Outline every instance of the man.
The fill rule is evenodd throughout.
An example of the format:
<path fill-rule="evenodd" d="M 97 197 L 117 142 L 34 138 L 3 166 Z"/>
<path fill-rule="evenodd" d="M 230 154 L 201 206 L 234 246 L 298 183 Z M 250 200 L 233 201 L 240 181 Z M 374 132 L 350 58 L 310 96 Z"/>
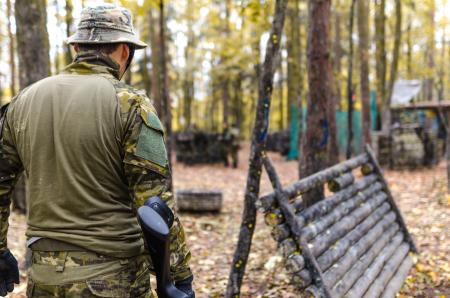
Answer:
<path fill-rule="evenodd" d="M 228 155 L 230 155 L 232 160 L 232 164 L 233 168 L 238 168 L 238 153 L 240 148 L 239 141 L 239 130 L 238 126 L 234 122 L 230 129 L 227 123 L 225 123 L 223 132 L 221 137 L 222 143 L 222 148 L 223 152 L 222 154 L 225 167 L 228 167 L 229 163 L 228 162 Z"/>
<path fill-rule="evenodd" d="M 84 9 L 76 33 L 67 40 L 78 52 L 73 63 L 60 75 L 44 79 L 23 90 L 11 103 L 0 124 L 0 259 L 0 296 L 6 295 L 19 280 L 16 260 L 6 247 L 10 198 L 16 178 L 23 170 L 27 174 L 30 193 L 27 238 L 32 251 L 32 260 L 27 291 L 27 297 L 151 297 L 149 278 L 149 262 L 136 216 L 136 210 L 148 197 L 159 196 L 172 208 L 175 202 L 167 186 L 170 176 L 162 126 L 153 107 L 145 94 L 121 82 L 121 78 L 131 63 L 135 50 L 147 47 L 134 34 L 130 11 L 107 4 Z M 190 253 L 186 246 L 184 229 L 177 216 L 171 230 L 171 273 L 178 288 L 193 298 L 192 283 L 193 277 L 189 267 Z"/>

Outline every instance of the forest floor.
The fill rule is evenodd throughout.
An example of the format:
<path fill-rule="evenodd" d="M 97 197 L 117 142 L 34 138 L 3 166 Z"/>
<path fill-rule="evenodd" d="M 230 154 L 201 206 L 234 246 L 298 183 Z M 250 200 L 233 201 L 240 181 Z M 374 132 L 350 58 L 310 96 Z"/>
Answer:
<path fill-rule="evenodd" d="M 192 266 L 195 276 L 195 286 L 197 297 L 222 297 L 224 292 L 239 230 L 248 165 L 248 145 L 240 153 L 240 164 L 238 169 L 226 168 L 221 165 L 188 166 L 174 163 L 174 181 L 175 189 L 199 188 L 222 190 L 224 197 L 223 211 L 219 214 L 196 214 L 182 213 L 181 217 L 188 235 L 188 240 L 192 253 Z M 438 167 L 409 171 L 398 171 L 386 170 L 385 174 L 394 196 L 405 218 L 407 224 L 419 248 L 420 252 L 417 262 L 398 297 L 450 297 L 450 196 L 446 195 L 446 166 L 442 162 Z M 242 289 L 242 297 L 297 297 L 301 294 L 291 285 L 289 276 L 284 269 L 281 258 L 277 253 L 276 243 L 271 238 L 269 228 L 265 226 L 262 216 L 258 216 L 252 248 Z M 10 220 L 9 246 L 23 265 L 25 240 L 24 232 L 26 227 L 24 216 L 13 213 Z M 297 161 L 286 162 L 279 154 L 270 154 L 278 171 L 283 184 L 291 183 L 297 179 Z M 25 297 L 26 273 L 22 272 L 22 282 L 9 297 Z M 264 173 L 261 189 L 262 194 L 270 192 L 272 187 Z"/>

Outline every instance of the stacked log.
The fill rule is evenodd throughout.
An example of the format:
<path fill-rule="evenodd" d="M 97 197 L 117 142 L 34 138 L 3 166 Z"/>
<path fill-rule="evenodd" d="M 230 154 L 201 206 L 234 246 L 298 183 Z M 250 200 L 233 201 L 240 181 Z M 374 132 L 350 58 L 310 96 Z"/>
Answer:
<path fill-rule="evenodd" d="M 414 244 L 377 164 L 372 157 L 372 152 L 368 150 L 368 155 L 364 154 L 295 183 L 283 189 L 272 166 L 266 166 L 278 197 L 274 193 L 261 198 L 259 207 L 266 211 L 265 222 L 272 227 L 272 237 L 280 243 L 279 247 L 285 259 L 286 270 L 291 274 L 293 283 L 314 297 L 393 297 L 400 288 L 412 265 L 412 259 L 407 255 L 410 250 L 415 251 Z M 326 183 L 333 193 L 327 198 L 305 209 L 301 203 L 301 194 L 307 191 L 313 186 Z M 362 176 L 356 180 L 352 173 L 359 166 Z"/>

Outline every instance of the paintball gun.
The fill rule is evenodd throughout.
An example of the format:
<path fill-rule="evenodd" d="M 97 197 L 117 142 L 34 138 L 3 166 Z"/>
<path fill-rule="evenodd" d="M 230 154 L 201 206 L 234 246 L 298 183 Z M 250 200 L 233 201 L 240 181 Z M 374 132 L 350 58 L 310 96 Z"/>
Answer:
<path fill-rule="evenodd" d="M 141 226 L 146 243 L 152 260 L 157 281 L 157 293 L 159 298 L 189 298 L 186 294 L 176 288 L 170 276 L 170 251 L 169 246 L 170 242 L 169 231 L 173 223 L 174 217 L 172 212 L 165 202 L 158 197 L 152 197 L 146 201 L 144 205 L 138 209 L 138 219 Z"/>

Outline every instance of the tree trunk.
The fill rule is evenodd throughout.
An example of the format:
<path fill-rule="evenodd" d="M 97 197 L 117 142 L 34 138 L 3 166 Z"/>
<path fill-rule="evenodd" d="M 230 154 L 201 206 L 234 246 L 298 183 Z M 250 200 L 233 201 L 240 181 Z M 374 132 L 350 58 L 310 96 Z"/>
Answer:
<path fill-rule="evenodd" d="M 57 74 L 59 73 L 61 68 L 60 61 L 60 54 L 59 56 L 60 48 L 60 44 L 59 41 L 56 45 L 56 51 L 55 56 L 53 61 L 54 65 L 54 73 Z M 59 28 L 61 26 L 60 17 L 61 19 L 60 9 L 59 5 L 58 0 L 54 0 L 54 2 L 53 4 L 55 8 L 55 12 L 56 26 Z"/>
<path fill-rule="evenodd" d="M 72 32 L 73 20 L 73 7 L 72 0 L 66 0 L 66 8 L 65 6 L 66 12 L 65 20 L 66 22 L 66 35 L 67 37 L 71 36 Z M 68 64 L 72 63 L 71 45 L 67 45 L 65 51 L 64 55 L 65 57 L 65 63 Z"/>
<path fill-rule="evenodd" d="M 165 10 L 164 1 L 160 0 L 159 7 L 160 16 L 159 17 L 159 28 L 160 52 L 159 50 L 160 58 L 160 78 L 161 86 L 160 84 L 161 92 L 160 90 L 163 115 L 163 121 L 165 126 L 166 138 L 166 144 L 168 156 L 169 163 L 169 167 L 171 168 L 172 144 L 173 144 L 172 135 L 172 127 L 171 120 L 172 122 L 171 107 L 171 100 L 169 95 L 168 84 L 169 83 L 167 71 L 166 45 L 165 22 Z"/>
<path fill-rule="evenodd" d="M 368 14 L 369 10 L 369 2 L 365 1 L 359 0 L 357 4 L 358 14 L 357 13 L 358 25 L 359 47 L 360 69 L 360 88 L 362 107 L 362 116 L 363 144 L 371 144 L 371 123 L 370 100 L 369 66 L 369 18 Z"/>
<path fill-rule="evenodd" d="M 279 111 L 278 126 L 278 127 L 280 131 L 284 129 L 284 120 L 285 116 L 284 105 L 284 81 L 283 62 L 283 58 L 281 54 L 282 49 L 280 49 L 278 68 L 278 90 L 278 106 L 277 110 Z"/>
<path fill-rule="evenodd" d="M 229 122 L 229 115 L 230 93 L 230 80 L 229 76 L 228 71 L 224 74 L 222 85 L 222 102 L 223 114 L 222 123 L 227 126 Z M 225 14 L 224 31 L 224 35 L 227 40 L 230 36 L 230 26 L 229 24 L 230 20 L 231 0 L 225 0 Z M 224 55 L 221 58 L 221 62 L 225 67 L 226 70 L 228 70 L 228 57 Z M 227 44 L 224 45 L 227 46 Z"/>
<path fill-rule="evenodd" d="M 150 95 L 152 90 L 152 80 L 149 74 L 148 63 L 149 63 L 149 59 L 148 54 L 146 50 L 144 50 L 143 53 L 143 57 L 141 61 L 140 62 L 140 72 L 142 77 L 143 85 L 144 88 L 147 94 Z"/>
<path fill-rule="evenodd" d="M 391 103 L 391 99 L 393 91 L 394 84 L 397 77 L 398 67 L 399 61 L 400 47 L 402 32 L 401 33 L 402 25 L 402 7 L 401 0 L 395 0 L 395 12 L 396 18 L 395 33 L 394 46 L 393 50 L 389 84 L 387 95 L 384 106 L 383 111 L 383 124 L 389 125 L 383 129 L 388 132 L 391 122 L 391 108 L 390 110 Z"/>
<path fill-rule="evenodd" d="M 302 94 L 304 86 L 303 81 L 304 81 L 304 77 L 302 73 L 302 34 L 301 29 L 302 27 L 300 11 L 300 0 L 295 0 L 288 3 L 288 17 L 286 27 L 286 32 L 287 64 L 287 93 L 288 123 L 289 121 L 288 127 L 291 128 L 291 118 L 292 111 L 295 106 L 297 107 L 297 149 L 301 149 L 303 130 L 303 109 Z M 298 152 L 299 156 L 302 152 Z"/>
<path fill-rule="evenodd" d="M 352 154 L 353 130 L 353 70 L 353 30 L 355 6 L 355 2 L 358 0 L 352 0 L 351 4 L 349 20 L 349 30 L 350 28 L 349 37 L 349 45 L 348 66 L 347 89 L 348 117 L 348 137 L 346 157 L 347 159 L 351 158 Z"/>
<path fill-rule="evenodd" d="M 407 38 L 406 42 L 407 46 L 407 51 L 406 55 L 407 61 L 407 78 L 408 80 L 412 80 L 413 79 L 412 64 L 412 48 L 411 29 L 412 25 L 411 16 L 409 16 L 407 31 L 406 38 Z"/>
<path fill-rule="evenodd" d="M 15 0 L 16 33 L 19 64 L 19 83 L 22 90 L 33 83 L 50 75 L 49 41 L 47 30 L 47 25 L 46 0 Z M 16 185 L 13 197 L 13 205 L 20 207 L 24 213 L 26 198 L 25 182 L 22 177 Z"/>
<path fill-rule="evenodd" d="M 330 0 L 318 1 L 320 0 L 309 0 L 309 22 L 307 51 L 308 61 L 308 80 L 309 90 L 306 138 L 302 146 L 302 152 L 300 168 L 300 177 L 306 177 L 327 167 L 328 165 L 328 157 L 330 128 L 329 117 L 329 109 L 331 94 L 330 76 L 331 68 L 329 38 Z M 304 196 L 306 206 L 311 205 L 323 199 L 323 187 L 318 187 Z"/>
<path fill-rule="evenodd" d="M 377 101 L 377 105 L 378 111 L 381 111 L 386 97 L 385 93 L 386 85 L 386 60 L 385 37 L 385 0 L 375 0 L 376 7 L 375 14 L 375 27 L 376 61 L 376 69 Z"/>
<path fill-rule="evenodd" d="M 279 50 L 283 27 L 284 23 L 287 0 L 277 0 L 273 22 L 269 40 L 268 39 L 266 54 L 262 70 L 261 81 L 259 85 L 259 96 L 255 118 L 255 122 L 252 135 L 252 139 L 249 170 L 247 180 L 244 207 L 241 224 L 239 238 L 233 259 L 227 286 L 226 297 L 236 297 L 240 295 L 240 290 L 249 254 L 256 221 L 256 208 L 255 203 L 259 195 L 260 182 L 262 167 L 262 160 L 261 156 L 265 147 L 268 129 L 268 125 L 271 97 L 273 88 L 274 62 Z"/>
<path fill-rule="evenodd" d="M 12 31 L 11 20 L 13 17 L 12 9 L 11 4 L 11 0 L 7 0 L 7 26 L 9 41 L 9 62 L 11 70 L 11 78 L 10 85 L 11 97 L 15 97 L 16 87 L 16 74 L 15 53 L 15 49 L 14 45 L 15 43 L 15 39 Z"/>
<path fill-rule="evenodd" d="M 427 6 L 427 23 L 429 27 L 429 31 L 427 31 L 427 36 L 426 49 L 425 53 L 426 57 L 425 57 L 427 68 L 428 78 L 426 78 L 424 84 L 425 100 L 432 101 L 433 99 L 434 77 L 433 79 L 434 74 L 435 60 L 434 62 L 435 48 L 435 20 L 434 22 L 435 14 L 435 0 L 429 0 Z"/>
<path fill-rule="evenodd" d="M 161 55 L 160 50 L 160 39 L 157 31 L 159 27 L 157 19 L 154 14 L 155 14 L 155 9 L 151 5 L 148 12 L 149 16 L 149 35 L 151 47 L 152 74 L 152 88 L 151 86 L 153 103 L 158 114 L 161 117 L 163 113 L 162 109 L 162 105 L 161 84 L 162 84 L 161 77 L 161 64 L 160 59 Z"/>
<path fill-rule="evenodd" d="M 335 99 L 335 103 L 341 108 L 341 82 L 342 62 L 343 50 L 341 44 L 342 37 L 341 36 L 341 17 L 340 12 L 336 10 L 334 14 L 334 31 L 333 54 L 333 68 L 334 76 L 333 93 Z M 338 5 L 336 3 L 336 8 Z"/>

